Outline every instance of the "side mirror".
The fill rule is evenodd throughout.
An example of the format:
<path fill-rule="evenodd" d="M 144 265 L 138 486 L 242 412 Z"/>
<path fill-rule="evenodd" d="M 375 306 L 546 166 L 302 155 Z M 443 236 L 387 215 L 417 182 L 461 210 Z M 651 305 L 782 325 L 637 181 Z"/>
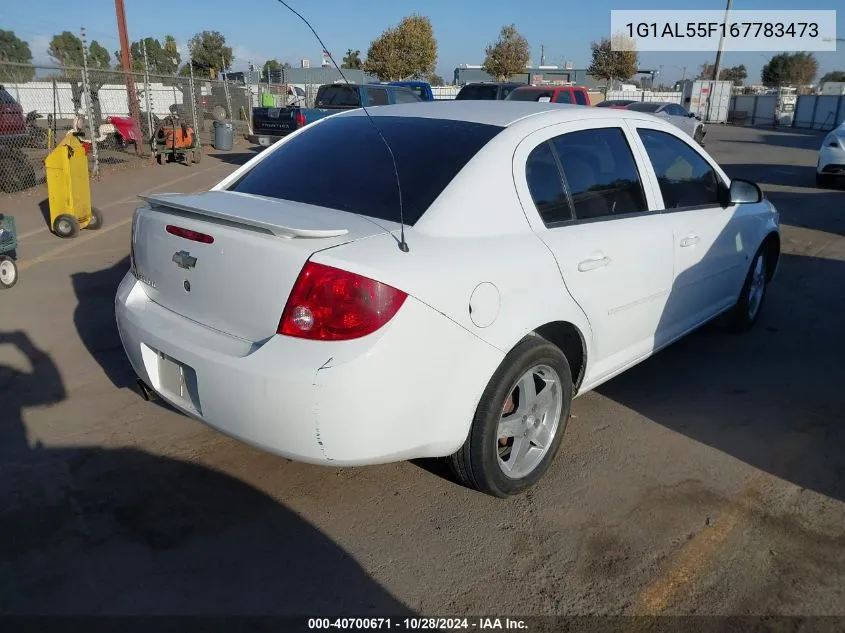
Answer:
<path fill-rule="evenodd" d="M 753 204 L 761 202 L 763 198 L 762 192 L 759 186 L 752 182 L 740 179 L 732 179 L 729 191 L 729 202 L 731 205 L 744 204 Z"/>

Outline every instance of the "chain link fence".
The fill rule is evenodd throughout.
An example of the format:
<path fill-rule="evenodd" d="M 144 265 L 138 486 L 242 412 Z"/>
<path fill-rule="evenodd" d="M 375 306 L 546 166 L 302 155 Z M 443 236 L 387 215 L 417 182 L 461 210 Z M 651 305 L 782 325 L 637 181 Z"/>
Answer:
<path fill-rule="evenodd" d="M 100 178 L 116 169 L 146 165 L 152 153 L 152 141 L 162 126 L 185 124 L 195 130 L 202 146 L 212 144 L 215 120 L 234 124 L 236 136 L 246 136 L 257 91 L 241 82 L 213 80 L 190 76 L 170 76 L 110 69 L 34 66 L 0 61 L 0 195 L 20 192 L 42 184 L 45 179 L 44 160 L 66 134 L 75 134 L 85 144 L 92 178 Z"/>

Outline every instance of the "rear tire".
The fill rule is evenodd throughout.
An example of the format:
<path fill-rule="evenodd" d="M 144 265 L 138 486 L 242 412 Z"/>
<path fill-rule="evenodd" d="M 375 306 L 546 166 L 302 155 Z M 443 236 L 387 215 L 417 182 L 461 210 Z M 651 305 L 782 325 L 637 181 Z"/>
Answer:
<path fill-rule="evenodd" d="M 558 450 L 569 418 L 573 387 L 569 363 L 559 348 L 542 338 L 530 336 L 517 345 L 506 357 L 494 374 L 481 397 L 466 441 L 458 451 L 448 458 L 449 466 L 462 484 L 490 495 L 502 498 L 522 493 L 537 482 L 548 469 Z"/>
<path fill-rule="evenodd" d="M 79 233 L 80 229 L 79 223 L 76 217 L 66 214 L 62 214 L 57 217 L 53 225 L 53 230 L 56 235 L 64 239 L 76 237 Z"/>
<path fill-rule="evenodd" d="M 101 211 L 95 207 L 92 207 L 91 212 L 91 218 L 86 228 L 88 230 L 98 230 L 102 228 L 104 220 L 103 216 Z"/>
<path fill-rule="evenodd" d="M 15 261 L 10 258 L 0 256 L 0 288 L 5 289 L 11 288 L 18 282 L 18 269 Z"/>
<path fill-rule="evenodd" d="M 761 246 L 754 258 L 750 267 L 738 301 L 730 313 L 728 319 L 728 328 L 731 332 L 740 333 L 750 330 L 756 323 L 762 310 L 767 291 L 768 273 L 769 263 L 765 247 Z"/>

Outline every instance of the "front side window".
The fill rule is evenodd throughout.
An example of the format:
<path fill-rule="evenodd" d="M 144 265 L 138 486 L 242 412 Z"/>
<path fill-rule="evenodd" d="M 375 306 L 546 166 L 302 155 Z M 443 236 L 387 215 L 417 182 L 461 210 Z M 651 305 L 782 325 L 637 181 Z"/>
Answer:
<path fill-rule="evenodd" d="M 658 180 L 665 208 L 671 209 L 706 206 L 720 206 L 720 180 L 711 165 L 695 150 L 688 144 L 677 137 L 668 133 L 652 129 L 639 128 L 638 133 L 643 143 Z"/>
<path fill-rule="evenodd" d="M 598 128 L 564 134 L 551 141 L 559 158 L 573 201 L 576 219 L 594 219 L 608 216 L 644 212 L 648 209 L 635 159 L 621 128 Z"/>

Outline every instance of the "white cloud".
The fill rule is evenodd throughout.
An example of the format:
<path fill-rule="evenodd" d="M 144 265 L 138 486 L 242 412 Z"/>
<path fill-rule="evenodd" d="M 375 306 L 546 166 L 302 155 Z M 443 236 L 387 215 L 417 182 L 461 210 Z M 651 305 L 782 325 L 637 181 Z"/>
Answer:
<path fill-rule="evenodd" d="M 253 50 L 240 44 L 232 46 L 233 50 L 234 61 L 232 65 L 232 70 L 246 70 L 250 61 L 257 67 L 263 66 L 264 62 L 272 58 L 261 52 Z"/>
<path fill-rule="evenodd" d="M 50 58 L 47 52 L 52 37 L 47 35 L 36 35 L 29 39 L 28 43 L 33 56 L 33 63 L 36 65 L 55 65 L 55 61 Z"/>

